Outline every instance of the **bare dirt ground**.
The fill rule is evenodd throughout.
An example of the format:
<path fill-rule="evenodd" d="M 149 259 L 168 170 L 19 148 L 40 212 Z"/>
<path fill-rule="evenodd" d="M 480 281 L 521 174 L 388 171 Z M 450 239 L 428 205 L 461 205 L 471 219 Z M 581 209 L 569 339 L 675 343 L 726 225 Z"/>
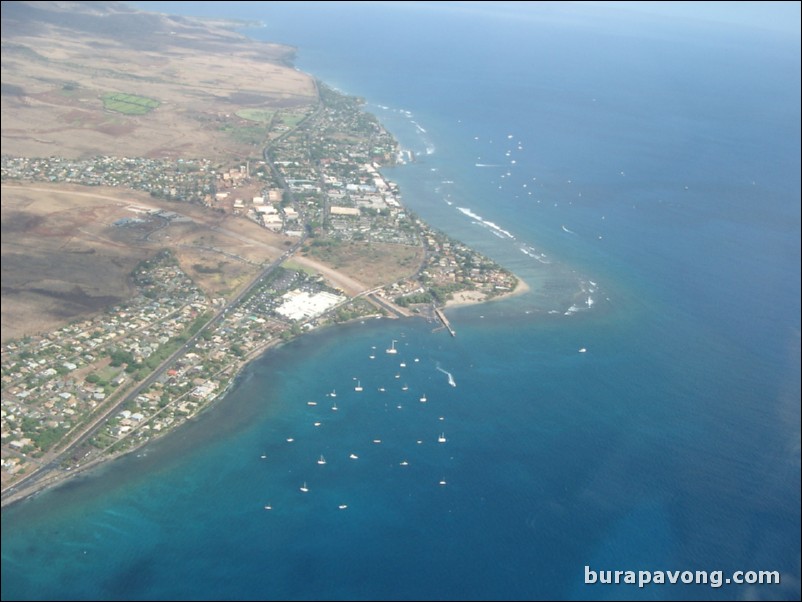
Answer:
<path fill-rule="evenodd" d="M 413 274 L 418 268 L 423 258 L 423 248 L 395 244 L 383 243 L 345 242 L 333 247 L 322 247 L 308 246 L 304 251 L 305 258 L 334 270 L 363 284 L 365 288 L 372 288 L 390 283 Z M 296 260 L 300 261 L 303 257 L 297 256 Z"/>
<path fill-rule="evenodd" d="M 189 20 L 136 11 L 113 3 L 103 3 L 96 14 L 88 6 L 71 3 L 45 3 L 3 2 L 2 29 L 2 124 L 0 131 L 3 153 L 21 156 L 49 156 L 55 154 L 72 158 L 101 154 L 131 156 L 225 159 L 259 154 L 259 147 L 264 138 L 264 127 L 234 115 L 241 109 L 293 110 L 314 104 L 318 96 L 312 78 L 286 65 L 293 51 L 285 46 L 255 42 L 225 29 L 200 26 Z M 135 94 L 159 101 L 160 105 L 146 115 L 127 115 L 105 109 L 101 97 L 107 93 Z"/>
<path fill-rule="evenodd" d="M 53 191 L 29 190 L 19 187 L 2 186 L 2 193 L 2 317 L 2 341 L 29 333 L 48 330 L 80 316 L 94 313 L 129 296 L 132 291 L 127 277 L 136 263 L 148 255 L 147 250 L 118 242 L 107 236 L 108 223 L 132 213 L 125 210 L 125 199 L 121 196 L 114 201 Z"/>
<path fill-rule="evenodd" d="M 227 216 L 188 204 L 160 203 L 144 193 L 113 188 L 92 188 L 64 185 L 2 185 L 2 241 L 0 248 L 2 259 L 2 341 L 55 328 L 77 318 L 92 315 L 127 298 L 133 292 L 128 277 L 138 262 L 167 247 L 173 251 L 182 267 L 206 293 L 212 296 L 230 296 L 258 273 L 262 264 L 278 257 L 292 243 L 286 237 L 272 233 L 244 219 Z M 133 209 L 167 209 L 180 214 L 181 218 L 166 225 L 162 219 L 135 212 Z M 123 227 L 114 225 L 115 220 L 142 217 L 143 223 Z"/>
<path fill-rule="evenodd" d="M 313 108 L 318 99 L 314 79 L 288 66 L 294 50 L 280 45 L 255 42 L 226 29 L 227 25 L 202 23 L 189 19 L 142 12 L 119 3 L 4 2 L 2 8 L 2 68 L 0 137 L 4 154 L 18 156 L 61 156 L 71 158 L 99 155 L 206 158 L 226 163 L 261 154 L 265 125 L 238 117 L 236 113 L 298 116 Z M 245 219 L 190 205 L 161 202 L 139 192 L 65 185 L 2 185 L 2 341 L 54 328 L 78 318 L 91 315 L 127 298 L 133 292 L 128 278 L 135 264 L 163 248 L 170 248 L 187 274 L 211 297 L 230 297 L 297 240 L 272 233 Z M 352 243 L 331 251 L 295 257 L 299 264 L 324 275 L 333 284 L 352 295 L 413 273 L 421 261 L 423 250 L 393 245 Z M 156 100 L 160 105 L 144 115 L 129 115 L 104 109 L 103 96 L 109 93 L 131 94 Z M 133 205 L 147 209 L 164 209 L 182 214 L 182 219 L 169 222 L 131 210 Z M 142 217 L 143 222 L 122 227 L 113 224 L 122 217 Z"/>

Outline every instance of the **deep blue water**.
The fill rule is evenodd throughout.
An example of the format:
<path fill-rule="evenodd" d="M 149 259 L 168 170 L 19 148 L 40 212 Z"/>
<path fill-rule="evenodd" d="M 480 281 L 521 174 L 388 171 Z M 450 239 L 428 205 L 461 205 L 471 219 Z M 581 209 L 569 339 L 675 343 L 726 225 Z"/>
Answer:
<path fill-rule="evenodd" d="M 350 93 L 359 95 L 419 160 L 386 173 L 401 184 L 404 202 L 426 220 L 511 268 L 532 286 L 531 294 L 449 313 L 459 335 L 453 339 L 426 322 L 375 320 L 314 333 L 266 355 L 249 367 L 224 401 L 178 433 L 93 475 L 2 511 L 2 599 L 196 598 L 629 598 L 800 598 L 800 54 L 798 33 L 611 12 L 587 6 L 553 5 L 512 9 L 512 14 L 482 12 L 479 6 L 308 5 L 195 4 L 193 12 L 264 19 L 266 26 L 248 34 L 298 45 L 298 66 Z M 584 565 L 607 570 L 780 570 L 781 587 L 584 586 Z M 396 338 L 399 355 L 383 353 Z M 336 388 L 337 412 L 326 393 Z M 188 10 L 161 2 L 162 11 Z M 456 388 L 438 368 L 453 373 Z"/>

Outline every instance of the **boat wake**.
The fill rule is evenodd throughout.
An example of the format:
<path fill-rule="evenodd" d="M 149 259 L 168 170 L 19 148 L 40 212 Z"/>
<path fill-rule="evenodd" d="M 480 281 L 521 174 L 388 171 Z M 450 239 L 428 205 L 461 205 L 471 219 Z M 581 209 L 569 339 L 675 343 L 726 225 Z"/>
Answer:
<path fill-rule="evenodd" d="M 437 366 L 436 369 L 441 372 L 448 376 L 448 382 L 450 386 L 455 387 L 457 386 L 452 374 L 449 372 Z"/>
<path fill-rule="evenodd" d="M 562 225 L 562 230 L 567 233 L 575 235 L 577 233 L 569 229 L 564 225 Z"/>

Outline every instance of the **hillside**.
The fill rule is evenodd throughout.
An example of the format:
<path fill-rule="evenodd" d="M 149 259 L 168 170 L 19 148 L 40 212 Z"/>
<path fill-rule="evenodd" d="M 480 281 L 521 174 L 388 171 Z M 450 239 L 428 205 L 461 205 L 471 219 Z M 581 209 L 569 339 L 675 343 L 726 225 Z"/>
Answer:
<path fill-rule="evenodd" d="M 56 154 L 74 158 L 101 154 L 166 158 L 185 157 L 223 160 L 256 153 L 261 142 L 253 120 L 236 116 L 295 109 L 316 103 L 317 93 L 313 79 L 289 66 L 294 49 L 280 45 L 254 42 L 226 28 L 221 24 L 143 12 L 116 2 L 2 2 L 2 126 L 0 130 L 3 154 L 19 156 L 48 156 Z"/>

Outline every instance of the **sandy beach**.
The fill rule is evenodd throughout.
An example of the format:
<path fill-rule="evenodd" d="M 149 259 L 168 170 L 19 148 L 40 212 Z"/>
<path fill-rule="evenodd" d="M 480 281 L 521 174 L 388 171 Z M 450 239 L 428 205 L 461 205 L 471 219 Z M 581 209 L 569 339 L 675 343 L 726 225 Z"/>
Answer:
<path fill-rule="evenodd" d="M 523 294 L 529 291 L 530 287 L 523 280 L 518 277 L 518 281 L 516 287 L 511 291 L 488 299 L 485 294 L 479 291 L 463 291 L 454 293 L 453 298 L 446 302 L 445 308 L 448 308 L 472 305 L 480 303 L 499 300 Z"/>

